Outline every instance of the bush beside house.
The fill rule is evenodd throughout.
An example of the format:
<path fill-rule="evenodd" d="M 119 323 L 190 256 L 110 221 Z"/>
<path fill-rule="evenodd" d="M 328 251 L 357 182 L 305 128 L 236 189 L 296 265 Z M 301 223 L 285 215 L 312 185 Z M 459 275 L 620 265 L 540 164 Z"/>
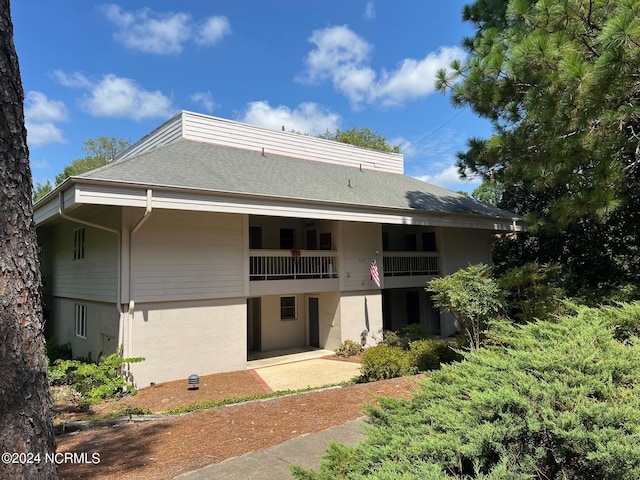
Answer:
<path fill-rule="evenodd" d="M 636 338 L 640 327 L 640 304 L 627 304 L 616 307 L 578 308 L 577 313 L 552 320 L 516 325 L 503 321 L 492 324 L 487 346 L 468 353 L 465 360 L 432 372 L 432 377 L 411 401 L 383 399 L 380 408 L 371 407 L 368 412 L 375 427 L 369 430 L 367 439 L 353 448 L 332 443 L 318 473 L 294 467 L 295 476 L 300 479 L 361 478 L 496 479 L 566 478 L 571 479 L 622 479 L 640 478 L 640 345 Z"/>

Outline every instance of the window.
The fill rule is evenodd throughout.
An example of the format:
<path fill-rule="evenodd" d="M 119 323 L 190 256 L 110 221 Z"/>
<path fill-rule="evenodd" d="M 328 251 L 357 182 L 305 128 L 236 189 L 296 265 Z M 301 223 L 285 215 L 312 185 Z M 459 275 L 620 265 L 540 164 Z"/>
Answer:
<path fill-rule="evenodd" d="M 321 233 L 320 236 L 320 249 L 323 250 L 331 250 L 332 248 L 332 237 L 331 233 Z"/>
<path fill-rule="evenodd" d="M 417 241 L 416 234 L 408 234 L 404 236 L 404 251 L 417 251 Z"/>
<path fill-rule="evenodd" d="M 258 226 L 249 226 L 249 249 L 262 249 L 262 227 Z"/>
<path fill-rule="evenodd" d="M 75 304 L 75 332 L 76 336 L 86 339 L 87 327 L 87 305 Z"/>
<path fill-rule="evenodd" d="M 422 232 L 422 251 L 437 252 L 436 243 L 436 237 L 435 232 Z"/>
<path fill-rule="evenodd" d="M 281 316 L 281 320 L 296 320 L 296 296 L 289 296 L 287 297 L 281 297 L 280 300 Z"/>
<path fill-rule="evenodd" d="M 74 231 L 74 260 L 84 259 L 85 257 L 84 252 L 85 254 L 85 229 L 81 228 Z"/>
<path fill-rule="evenodd" d="M 291 250 L 295 248 L 295 233 L 294 229 L 286 228 L 280 228 L 280 249 Z"/>
<path fill-rule="evenodd" d="M 387 232 L 382 232 L 382 239 L 383 251 L 390 251 L 389 238 L 389 233 Z"/>
<path fill-rule="evenodd" d="M 313 229 L 311 229 L 306 231 L 306 248 L 309 250 L 317 250 L 318 246 L 317 245 L 317 230 Z"/>

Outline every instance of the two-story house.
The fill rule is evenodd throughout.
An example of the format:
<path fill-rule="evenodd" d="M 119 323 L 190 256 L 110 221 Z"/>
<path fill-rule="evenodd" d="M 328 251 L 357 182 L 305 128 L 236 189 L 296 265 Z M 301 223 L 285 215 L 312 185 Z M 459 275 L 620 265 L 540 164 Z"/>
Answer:
<path fill-rule="evenodd" d="M 452 318 L 435 310 L 424 288 L 432 276 L 448 274 L 471 263 L 490 262 L 490 243 L 494 232 L 517 232 L 523 228 L 521 217 L 403 175 L 403 156 L 292 133 L 267 129 L 183 111 L 131 146 L 105 167 L 68 179 L 35 205 L 49 334 L 62 343 L 71 342 L 75 356 L 109 354 L 122 345 L 125 357 L 143 356 L 146 361 L 130 366 L 136 385 L 186 378 L 193 373 L 206 374 L 244 369 L 251 352 L 306 346 L 333 349 L 346 339 L 375 343 L 374 335 L 384 328 L 397 330 L 408 323 L 420 323 L 435 336 L 449 336 L 458 330 Z M 370 267 L 376 261 L 380 286 L 372 279 Z"/>

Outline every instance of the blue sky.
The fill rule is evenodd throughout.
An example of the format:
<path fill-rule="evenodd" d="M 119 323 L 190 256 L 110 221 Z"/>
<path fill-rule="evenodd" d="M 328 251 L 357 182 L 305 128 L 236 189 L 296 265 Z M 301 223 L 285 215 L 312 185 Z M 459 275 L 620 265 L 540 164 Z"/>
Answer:
<path fill-rule="evenodd" d="M 474 35 L 470 24 L 462 24 L 460 12 L 467 0 L 441 2 L 405 0 L 401 2 L 356 0 L 190 1 L 165 0 L 104 3 L 82 0 L 59 0 L 55 1 L 15 0 L 11 3 L 15 41 L 25 93 L 25 113 L 34 182 L 53 180 L 72 160 L 83 157 L 83 141 L 101 136 L 125 138 L 133 143 L 182 109 L 277 129 L 285 128 L 315 135 L 330 130 L 368 127 L 386 137 L 391 144 L 400 144 L 405 156 L 405 174 L 454 190 L 470 191 L 480 183 L 458 181 L 455 156 L 472 136 L 486 137 L 492 132 L 489 123 L 475 116 L 469 109 L 454 109 L 448 96 L 434 91 L 435 72 L 465 54 L 460 47 L 463 36 Z"/>

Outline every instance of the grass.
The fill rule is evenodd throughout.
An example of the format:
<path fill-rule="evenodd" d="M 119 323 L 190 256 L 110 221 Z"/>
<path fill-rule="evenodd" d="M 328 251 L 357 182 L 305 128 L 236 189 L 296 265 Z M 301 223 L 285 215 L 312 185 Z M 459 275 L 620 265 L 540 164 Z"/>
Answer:
<path fill-rule="evenodd" d="M 354 384 L 354 380 L 342 382 L 337 384 L 330 384 L 319 387 L 310 387 L 302 389 L 292 390 L 284 390 L 256 395 L 237 397 L 226 399 L 197 402 L 186 406 L 171 408 L 160 413 L 163 415 L 176 415 L 200 411 L 223 406 L 237 404 L 246 402 L 263 400 L 311 392 L 329 388 L 338 387 Z"/>
<path fill-rule="evenodd" d="M 96 421 L 110 419 L 127 416 L 131 419 L 133 415 L 148 415 L 153 414 L 165 416 L 178 415 L 211 409 L 228 405 L 232 405 L 242 403 L 300 394 L 331 388 L 355 384 L 355 380 L 351 380 L 334 384 L 330 384 L 318 387 L 310 387 L 302 389 L 290 390 L 284 390 L 262 394 L 198 402 L 184 406 L 171 408 L 157 413 L 143 407 L 133 407 L 125 405 L 121 408 L 102 415 L 90 414 L 76 418 L 72 422 L 87 421 Z M 61 425 L 71 422 L 60 422 Z"/>

